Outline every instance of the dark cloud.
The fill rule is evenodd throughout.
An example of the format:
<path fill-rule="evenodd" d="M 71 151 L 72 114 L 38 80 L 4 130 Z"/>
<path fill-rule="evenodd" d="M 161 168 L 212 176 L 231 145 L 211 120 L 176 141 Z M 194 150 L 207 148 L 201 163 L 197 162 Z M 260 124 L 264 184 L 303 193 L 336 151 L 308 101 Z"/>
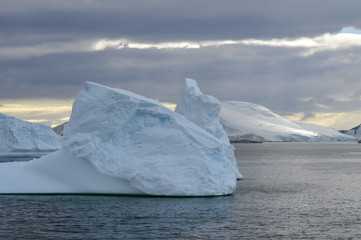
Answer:
<path fill-rule="evenodd" d="M 301 121 L 303 121 L 307 120 L 311 118 L 314 118 L 316 115 L 313 113 L 304 113 L 303 118 L 302 116 Z"/>
<path fill-rule="evenodd" d="M 339 31 L 342 27 L 352 25 L 361 27 L 361 17 L 359 13 L 361 2 L 355 0 L 337 1 L 321 0 L 316 2 L 308 0 L 299 1 L 279 0 L 274 1 L 262 0 L 251 1 L 247 0 L 240 1 L 232 0 L 220 1 L 210 0 L 161 1 L 157 0 L 143 1 L 63 1 L 8 1 L 0 3 L 0 27 L 3 33 L 22 34 L 26 33 L 66 35 L 72 35 L 72 37 L 121 37 L 141 41 L 207 40 L 212 39 L 276 38 L 307 36 L 314 36 L 322 33 Z"/>

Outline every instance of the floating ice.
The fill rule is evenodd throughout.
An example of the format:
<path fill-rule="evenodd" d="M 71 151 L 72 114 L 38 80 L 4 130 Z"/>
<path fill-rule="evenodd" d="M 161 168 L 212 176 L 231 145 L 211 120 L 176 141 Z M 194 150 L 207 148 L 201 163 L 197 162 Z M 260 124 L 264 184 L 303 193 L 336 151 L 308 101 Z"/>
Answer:
<path fill-rule="evenodd" d="M 221 124 L 220 123 L 219 114 L 221 107 L 220 103 L 217 99 L 212 96 L 203 94 L 200 90 L 198 86 L 196 81 L 192 79 L 185 79 L 185 84 L 180 98 L 175 111 L 188 119 L 217 138 L 222 142 L 223 149 L 222 153 L 226 156 L 224 158 L 226 159 L 229 165 L 229 168 L 234 170 L 237 179 L 241 179 L 242 175 L 239 173 L 238 169 L 234 155 L 234 147 L 230 144 L 229 139 Z"/>
<path fill-rule="evenodd" d="M 32 123 L 21 120 L 14 117 L 3 114 L 0 113 L 0 153 L 3 155 L 7 153 L 15 154 L 15 151 L 19 156 L 23 152 L 31 152 L 54 151 L 61 148 L 59 136 L 54 133 L 50 127 L 37 123 Z"/>

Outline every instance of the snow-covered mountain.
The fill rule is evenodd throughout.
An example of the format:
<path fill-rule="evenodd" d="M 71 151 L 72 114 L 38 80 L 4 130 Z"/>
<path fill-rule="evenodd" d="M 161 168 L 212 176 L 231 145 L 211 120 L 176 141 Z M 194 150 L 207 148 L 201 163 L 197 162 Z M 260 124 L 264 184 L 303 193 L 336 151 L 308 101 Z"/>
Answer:
<path fill-rule="evenodd" d="M 240 141 L 321 141 L 356 141 L 355 138 L 342 134 L 333 129 L 313 124 L 299 123 L 292 122 L 264 107 L 263 106 L 247 102 L 229 101 L 225 101 L 220 103 L 222 106 L 220 114 L 221 122 L 231 141 L 235 142 Z"/>
<path fill-rule="evenodd" d="M 353 137 L 351 137 L 347 135 L 343 134 L 336 130 L 335 129 L 319 125 L 308 123 L 296 123 L 301 127 L 306 130 L 317 132 L 320 136 L 315 137 L 309 141 L 356 141 L 358 140 Z"/>
<path fill-rule="evenodd" d="M 48 126 L 37 123 L 32 123 L 21 120 L 14 117 L 3 114 L 0 113 L 0 152 L 2 155 L 5 153 L 36 152 L 47 151 L 53 151 L 57 150 L 61 147 L 60 142 L 59 136 Z"/>
<path fill-rule="evenodd" d="M 361 139 L 361 124 L 349 130 L 344 130 L 340 131 L 341 133 L 351 136 L 358 138 L 356 139 Z"/>

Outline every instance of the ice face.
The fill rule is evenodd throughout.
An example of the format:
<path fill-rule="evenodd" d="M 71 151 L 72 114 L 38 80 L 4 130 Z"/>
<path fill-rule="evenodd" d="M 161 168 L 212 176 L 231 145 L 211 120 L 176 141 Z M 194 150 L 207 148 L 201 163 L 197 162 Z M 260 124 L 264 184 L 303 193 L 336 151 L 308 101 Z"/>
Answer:
<path fill-rule="evenodd" d="M 192 79 L 185 79 L 185 82 L 183 90 L 175 111 L 194 123 L 221 141 L 223 147 L 222 154 L 224 154 L 230 169 L 233 169 L 236 178 L 241 180 L 242 176 L 239 172 L 234 155 L 234 147 L 230 143 L 228 137 L 220 123 L 219 115 L 221 107 L 220 103 L 217 99 L 212 96 L 203 94 L 200 90 L 198 86 L 196 81 Z"/>
<path fill-rule="evenodd" d="M 50 127 L 41 124 L 28 122 L 0 113 L 0 153 L 19 152 L 28 152 L 49 151 L 53 151 L 57 150 L 61 147 L 60 142 L 59 136 L 54 133 Z"/>
<path fill-rule="evenodd" d="M 77 159 L 85 159 L 93 164 L 100 173 L 122 179 L 129 183 L 132 187 L 147 194 L 174 196 L 189 196 L 222 195 L 231 194 L 236 186 L 235 169 L 230 167 L 230 161 L 222 141 L 202 129 L 190 121 L 153 100 L 124 90 L 111 88 L 88 82 L 74 101 L 72 113 L 67 127 L 64 132 L 63 141 L 64 149 Z"/>

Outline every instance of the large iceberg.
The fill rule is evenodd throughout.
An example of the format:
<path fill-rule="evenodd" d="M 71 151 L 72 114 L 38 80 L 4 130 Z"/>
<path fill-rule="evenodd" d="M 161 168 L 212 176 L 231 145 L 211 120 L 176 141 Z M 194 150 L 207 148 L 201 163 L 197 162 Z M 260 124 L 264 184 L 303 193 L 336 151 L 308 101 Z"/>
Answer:
<path fill-rule="evenodd" d="M 0 155 L 16 155 L 27 154 L 30 152 L 41 152 L 54 151 L 60 149 L 61 146 L 59 136 L 55 134 L 49 126 L 44 125 L 37 123 L 32 123 L 21 120 L 14 117 L 10 116 L 0 113 Z"/>
<path fill-rule="evenodd" d="M 224 152 L 224 147 L 221 141 L 182 116 L 174 112 L 155 101 L 127 91 L 103 86 L 87 82 L 84 88 L 76 97 L 69 122 L 63 136 L 63 148 L 55 153 L 24 163 L 3 163 L 0 168 L 0 193 L 113 193 L 122 194 L 142 194 L 176 196 L 195 196 L 226 195 L 234 192 L 236 185 L 235 171 L 229 167 L 229 160 Z"/>
<path fill-rule="evenodd" d="M 223 154 L 225 154 L 225 158 L 228 162 L 230 170 L 231 168 L 235 173 L 235 177 L 241 180 L 242 176 L 239 172 L 234 154 L 234 147 L 230 144 L 229 139 L 220 122 L 219 114 L 221 107 L 220 103 L 217 99 L 212 96 L 203 94 L 200 90 L 195 80 L 186 78 L 183 90 L 175 111 L 176 112 L 182 115 L 221 141 L 223 146 Z"/>
<path fill-rule="evenodd" d="M 225 101 L 221 103 L 222 106 L 220 116 L 222 125 L 232 142 L 245 141 L 296 141 L 300 142 L 309 141 L 313 142 L 318 141 L 355 141 L 355 138 L 342 134 L 333 129 L 313 124 L 299 123 L 292 122 L 264 107 L 260 105 L 247 102 L 229 101 Z"/>

